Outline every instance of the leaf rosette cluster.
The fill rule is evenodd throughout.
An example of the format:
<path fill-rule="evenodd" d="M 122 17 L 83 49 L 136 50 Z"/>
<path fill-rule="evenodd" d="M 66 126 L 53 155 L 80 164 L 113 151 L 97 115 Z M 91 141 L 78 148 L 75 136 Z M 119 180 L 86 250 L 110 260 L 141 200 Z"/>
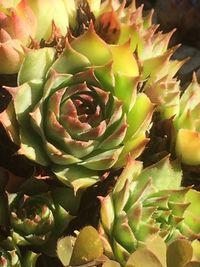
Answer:
<path fill-rule="evenodd" d="M 175 149 L 177 156 L 179 156 L 182 162 L 188 165 L 192 165 L 196 166 L 200 165 L 200 156 L 199 152 L 200 144 L 200 86 L 194 73 L 193 80 L 186 89 L 183 93 L 180 98 L 179 105 L 179 111 L 176 115 L 174 119 L 174 125 L 176 132 L 176 136 L 174 137 Z"/>
<path fill-rule="evenodd" d="M 48 246 L 47 242 L 52 243 L 66 228 L 72 217 L 65 209 L 54 200 L 50 193 L 45 193 L 37 195 L 13 194 L 9 194 L 9 207 L 11 234 L 16 243 L 21 246 L 33 245 L 40 246 L 44 245 Z"/>
<path fill-rule="evenodd" d="M 178 238 L 188 238 L 190 241 L 199 237 L 199 225 L 196 221 L 198 217 L 197 205 L 200 196 L 199 192 L 188 188 L 181 187 L 181 172 L 176 164 L 170 164 L 168 156 L 154 165 L 142 170 L 141 162 L 135 162 L 130 160 L 118 180 L 113 192 L 105 198 L 100 197 L 101 205 L 101 222 L 100 229 L 106 253 L 111 258 L 117 259 L 121 264 L 125 264 L 130 254 L 145 244 L 146 240 L 153 234 L 159 234 L 167 244 Z"/>
<path fill-rule="evenodd" d="M 40 255 L 31 251 L 26 251 L 23 256 L 21 254 L 19 248 L 11 237 L 10 236 L 0 241 L 0 266 L 3 267 L 29 267 L 27 266 L 35 267 L 35 265 L 39 256 Z"/>
<path fill-rule="evenodd" d="M 15 244 L 12 240 L 11 238 L 7 238 L 9 239 L 2 240 L 0 243 L 0 266 L 11 267 L 11 266 L 16 267 L 21 267 L 21 256 L 19 250 Z"/>
<path fill-rule="evenodd" d="M 200 247 L 200 243 L 197 241 L 191 242 L 184 238 L 179 238 L 173 241 L 169 244 L 165 243 L 164 239 L 157 234 L 150 235 L 142 246 L 132 253 L 124 264 L 120 264 L 120 262 L 107 258 L 103 253 L 103 244 L 97 231 L 92 226 L 86 226 L 80 230 L 76 237 L 72 236 L 65 236 L 58 240 L 57 247 L 57 253 L 58 257 L 64 266 L 83 266 L 88 265 L 92 266 L 101 265 L 103 267 L 118 267 L 122 266 L 129 267 L 127 266 L 142 267 L 180 267 L 199 267 L 199 259 L 198 252 Z"/>
<path fill-rule="evenodd" d="M 31 160 L 45 166 L 49 166 L 61 181 L 67 184 L 71 184 L 76 189 L 93 184 L 98 177 L 98 171 L 106 170 L 112 167 L 120 167 L 124 165 L 129 152 L 134 158 L 140 155 L 148 141 L 145 135 L 146 131 L 149 129 L 154 106 L 146 95 L 142 93 L 137 94 L 138 77 L 139 73 L 138 64 L 131 50 L 129 42 L 123 45 L 108 45 L 96 34 L 91 23 L 89 30 L 83 35 L 68 42 L 62 54 L 56 60 L 54 48 L 45 48 L 30 52 L 25 59 L 21 67 L 18 78 L 18 88 L 6 88 L 11 94 L 13 98 L 7 109 L 1 115 L 1 121 L 12 140 L 20 147 L 17 154 L 23 154 Z"/>

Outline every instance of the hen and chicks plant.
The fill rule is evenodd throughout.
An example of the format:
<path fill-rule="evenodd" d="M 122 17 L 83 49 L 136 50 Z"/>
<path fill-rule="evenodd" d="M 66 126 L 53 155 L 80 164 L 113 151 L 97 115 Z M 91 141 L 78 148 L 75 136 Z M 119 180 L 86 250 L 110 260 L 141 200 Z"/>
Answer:
<path fill-rule="evenodd" d="M 63 265 L 100 264 L 104 266 L 147 266 L 141 257 L 151 257 L 152 266 L 171 266 L 170 259 L 166 260 L 166 246 L 170 247 L 179 242 L 178 249 L 184 252 L 184 242 L 190 251 L 190 241 L 199 239 L 200 223 L 198 205 L 200 195 L 196 190 L 182 185 L 183 180 L 181 164 L 199 167 L 199 123 L 200 87 L 195 77 L 184 93 L 175 75 L 184 62 L 170 59 L 176 48 L 167 49 L 172 32 L 167 34 L 158 31 L 158 27 L 152 24 L 152 13 L 143 18 L 142 7 L 137 8 L 134 1 L 127 7 L 125 2 L 113 1 L 52 1 L 48 0 L 42 1 L 20 0 L 22 1 L 0 1 L 0 57 L 2 61 L 0 72 L 4 75 L 17 73 L 16 86 L 3 86 L 12 99 L 0 115 L 0 122 L 5 135 L 16 148 L 15 155 L 23 156 L 33 168 L 33 172 L 11 193 L 6 186 L 1 188 L 3 203 L 0 208 L 6 219 L 1 222 L 2 232 L 7 235 L 3 239 L 0 266 L 6 266 L 4 258 L 19 267 L 29 247 L 47 257 L 55 259 L 57 242 L 57 254 Z M 105 182 L 107 176 L 113 178 L 112 188 L 107 188 L 105 194 L 91 196 L 91 201 L 100 201 L 96 211 L 99 221 L 98 232 L 90 227 L 79 236 L 59 239 L 68 233 L 68 223 L 76 231 L 84 226 L 84 220 L 81 226 L 73 226 L 73 218 L 77 215 L 77 207 L 82 207 L 80 197 L 87 188 L 96 188 Z M 144 168 L 149 163 L 139 161 L 149 144 L 151 128 L 155 123 L 154 114 L 159 114 L 160 121 L 165 120 L 171 121 L 170 150 L 172 154 L 151 166 Z M 163 249 L 162 260 L 154 249 L 149 251 L 151 238 L 156 238 Z M 8 242 L 6 237 L 16 248 L 13 261 L 10 250 L 6 251 L 3 244 Z M 178 264 L 183 267 L 189 266 L 192 256 L 188 255 L 187 261 Z M 190 266 L 199 266 L 197 260 Z M 1 183 L 6 180 L 1 173 Z M 76 204 L 73 208 L 72 199 Z"/>

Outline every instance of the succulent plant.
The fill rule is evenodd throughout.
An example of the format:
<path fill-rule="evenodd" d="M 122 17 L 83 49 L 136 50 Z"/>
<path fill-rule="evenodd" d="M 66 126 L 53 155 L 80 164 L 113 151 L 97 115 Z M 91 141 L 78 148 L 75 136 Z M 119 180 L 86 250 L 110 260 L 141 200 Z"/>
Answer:
<path fill-rule="evenodd" d="M 174 241 L 167 246 L 161 237 L 154 235 L 149 237 L 144 247 L 137 250 L 129 257 L 125 265 L 125 266 L 144 267 L 175 267 L 173 266 L 180 267 L 196 267 L 200 266 L 200 262 L 194 259 L 193 251 L 191 242 L 187 240 L 183 239 L 178 239 Z M 120 267 L 120 264 L 117 262 L 112 260 L 108 260 L 101 266 L 106 267 Z"/>
<path fill-rule="evenodd" d="M 39 254 L 29 251 L 28 250 L 22 258 L 22 256 L 19 249 L 11 237 L 7 237 L 9 238 L 0 241 L 0 266 L 3 267 L 35 267 L 36 262 L 39 255 Z"/>
<path fill-rule="evenodd" d="M 70 1 L 66 0 L 59 0 L 55 2 L 54 0 L 27 0 L 27 3 L 35 15 L 37 27 L 35 37 L 38 40 L 44 39 L 48 40 L 51 35 L 52 27 L 52 22 L 54 22 L 56 26 L 59 30 L 62 35 L 66 35 L 66 34 L 68 30 L 69 24 L 72 25 L 75 23 L 75 14 L 76 8 L 75 1 L 73 0 Z"/>
<path fill-rule="evenodd" d="M 130 43 L 132 51 L 137 55 L 140 77 L 140 86 L 138 86 L 138 90 L 145 92 L 153 103 L 157 104 L 157 110 L 161 112 L 164 118 L 169 118 L 177 113 L 180 90 L 179 81 L 174 77 L 176 73 L 184 63 L 185 61 L 172 60 L 171 57 L 178 46 L 168 49 L 169 41 L 174 31 L 164 34 L 161 32 L 157 31 L 158 26 L 152 24 L 152 11 L 145 17 L 143 17 L 143 7 L 136 8 L 135 1 L 129 1 L 132 3 L 125 7 L 125 0 L 121 5 L 120 1 L 104 1 L 101 5 L 99 1 L 87 1 L 94 14 L 94 22 L 97 33 L 108 43 L 122 45 L 129 41 Z M 86 8 L 85 12 L 89 20 L 92 17 Z M 83 28 L 87 28 L 87 24 L 85 20 L 83 20 L 84 25 Z"/>
<path fill-rule="evenodd" d="M 60 35 L 65 36 L 68 30 L 69 24 L 73 25 L 75 22 L 75 13 L 76 7 L 74 1 L 70 1 L 70 6 L 68 1 L 64 0 L 54 1 L 49 0 L 41 1 L 22 0 L 18 1 L 0 1 L 0 44 L 1 42 L 0 51 L 0 60 L 5 63 L 0 65 L 0 74 L 13 74 L 18 72 L 25 55 L 29 51 L 26 46 L 30 47 L 37 48 L 42 39 L 49 40 L 55 32 L 54 28 L 56 28 Z"/>
<path fill-rule="evenodd" d="M 103 262 L 103 246 L 99 235 L 96 229 L 91 226 L 86 226 L 79 231 L 81 232 L 77 232 L 75 236 L 69 236 L 63 237 L 57 241 L 57 253 L 58 257 L 64 266 L 77 266 L 82 265 L 93 262 L 94 263 L 90 264 L 95 266 L 95 264 Z"/>
<path fill-rule="evenodd" d="M 136 8 L 135 1 L 128 5 L 124 1 L 76 0 L 71 1 L 63 0 L 0 0 L 0 60 L 6 62 L 0 66 L 0 73 L 11 74 L 18 72 L 17 86 L 10 84 L 4 87 L 10 101 L 0 114 L 0 134 L 7 142 L 1 145 L 16 157 L 25 159 L 30 167 L 31 176 L 18 177 L 0 168 L 0 238 L 12 236 L 0 243 L 0 266 L 10 265 L 17 267 L 35 266 L 38 255 L 28 249 L 42 253 L 38 265 L 47 266 L 49 258 L 53 259 L 49 266 L 57 262 L 56 253 L 64 266 L 75 266 L 79 265 L 111 267 L 128 266 L 144 267 L 148 266 L 165 267 L 173 266 L 171 254 L 176 261 L 176 267 L 198 266 L 199 262 L 200 214 L 198 204 L 200 200 L 200 193 L 189 187 L 182 187 L 182 174 L 178 160 L 171 162 L 170 155 L 148 168 L 144 168 L 149 162 L 134 161 L 141 156 L 149 140 L 149 131 L 153 123 L 152 116 L 157 110 L 161 118 L 174 123 L 175 135 L 172 139 L 172 146 L 183 163 L 190 165 L 199 165 L 199 111 L 199 86 L 195 78 L 183 94 L 179 82 L 174 76 L 184 62 L 170 59 L 176 48 L 168 49 L 169 40 L 173 32 L 166 34 L 157 31 L 158 27 L 152 24 L 152 12 L 144 18 L 142 7 Z M 67 228 L 73 217 L 77 215 L 80 201 L 83 190 L 92 185 L 92 190 L 85 190 L 101 206 L 98 232 L 90 226 L 85 227 L 75 236 L 61 237 L 86 224 L 84 220 L 77 226 L 75 221 Z M 102 180 L 119 176 L 113 189 L 114 178 L 111 188 L 101 191 L 104 185 L 108 187 L 112 184 Z M 93 195 L 94 191 L 102 194 L 97 198 Z M 10 242 L 13 244 L 9 248 L 4 245 Z M 189 147 L 184 140 L 190 140 Z M 79 209 L 79 218 L 83 213 Z"/>
<path fill-rule="evenodd" d="M 0 266 L 4 266 L 8 267 L 10 266 L 17 267 L 21 267 L 20 260 L 21 262 L 21 256 L 19 250 L 14 243 L 11 238 L 8 238 L 8 239 L 1 241 L 0 242 Z"/>
<path fill-rule="evenodd" d="M 200 120 L 199 122 L 200 114 L 200 86 L 194 73 L 192 81 L 183 93 L 180 99 L 180 105 L 178 114 L 174 117 L 174 124 L 176 132 L 175 143 L 175 148 L 177 156 L 179 156 L 182 162 L 188 165 L 200 165 L 200 156 L 199 152 L 200 144 Z"/>
<path fill-rule="evenodd" d="M 5 30 L 10 36 L 12 39 L 16 39 L 21 41 L 24 45 L 28 45 L 31 41 L 30 37 L 34 38 L 35 37 L 36 29 L 36 19 L 34 14 L 27 2 L 28 1 L 22 0 L 17 3 L 8 5 L 8 3 L 0 2 L 0 13 L 1 29 Z"/>
<path fill-rule="evenodd" d="M 5 62 L 0 67 L 0 74 L 13 74 L 18 72 L 26 51 L 25 48 L 31 41 L 30 36 L 34 37 L 35 33 L 35 23 L 36 23 L 34 15 L 30 8 L 25 1 L 22 1 L 14 7 L 7 4 L 9 3 L 0 2 L 0 26 L 0 56 L 1 62 Z"/>
<path fill-rule="evenodd" d="M 143 246 L 139 248 L 129 256 L 124 266 L 145 267 L 192 267 L 200 267 L 200 262 L 195 254 L 195 249 L 193 249 L 193 243 L 183 238 L 177 239 L 173 241 L 167 245 L 164 240 L 159 235 L 153 234 L 148 237 Z M 118 267 L 123 266 L 117 261 L 109 259 L 103 254 L 103 246 L 99 235 L 97 231 L 91 226 L 86 226 L 80 230 L 80 232 L 76 233 L 76 237 L 72 236 L 67 236 L 62 238 L 58 240 L 57 247 L 57 253 L 60 260 L 64 266 L 91 266 L 114 267 Z"/>
<path fill-rule="evenodd" d="M 134 157 L 139 156 L 148 141 L 144 133 L 149 129 L 154 106 L 144 93 L 136 94 L 138 79 L 138 65 L 129 44 L 122 45 L 108 45 L 95 32 L 91 23 L 89 30 L 83 35 L 67 43 L 63 53 L 55 60 L 55 51 L 52 47 L 30 52 L 25 59 L 19 72 L 18 81 L 19 86 L 15 88 L 6 88 L 13 97 L 13 100 L 1 115 L 1 121 L 12 140 L 20 147 L 18 153 L 26 156 L 30 159 L 42 165 L 50 166 L 60 180 L 67 184 L 71 184 L 76 189 L 90 185 L 95 182 L 99 171 L 108 169 L 114 166 L 119 167 L 123 166 L 129 153 Z M 118 57 L 123 52 L 124 58 Z M 90 50 L 87 49 L 90 44 Z"/>
<path fill-rule="evenodd" d="M 17 73 L 24 57 L 25 52 L 22 44 L 19 40 L 15 39 L 12 39 L 8 33 L 3 29 L 0 29 L 0 58 L 3 63 L 4 61 L 4 64 L 1 64 L 0 69 L 0 74 L 10 74 Z"/>
<path fill-rule="evenodd" d="M 41 194 L 36 195 L 14 194 L 9 194 L 9 204 L 10 220 L 11 234 L 13 238 L 18 245 L 35 245 L 40 246 L 44 244 L 47 246 L 47 240 L 51 243 L 54 238 L 58 238 L 61 233 L 66 229 L 72 217 L 65 209 L 54 200 L 49 192 Z"/>
<path fill-rule="evenodd" d="M 101 205 L 101 222 L 100 229 L 104 243 L 105 249 L 109 257 L 117 259 L 120 263 L 125 264 L 129 255 L 135 251 L 138 247 L 142 246 L 150 235 L 157 233 L 168 243 L 180 237 L 188 238 L 191 240 L 199 237 L 200 231 L 198 221 L 199 212 L 197 206 L 197 200 L 200 196 L 199 192 L 194 191 L 192 198 L 190 195 L 191 189 L 181 187 L 181 172 L 174 162 L 171 166 L 168 156 L 154 165 L 142 170 L 142 162 L 134 162 L 131 158 L 120 176 L 112 193 L 104 198 L 100 197 Z M 191 201 L 191 211 L 189 205 Z"/>

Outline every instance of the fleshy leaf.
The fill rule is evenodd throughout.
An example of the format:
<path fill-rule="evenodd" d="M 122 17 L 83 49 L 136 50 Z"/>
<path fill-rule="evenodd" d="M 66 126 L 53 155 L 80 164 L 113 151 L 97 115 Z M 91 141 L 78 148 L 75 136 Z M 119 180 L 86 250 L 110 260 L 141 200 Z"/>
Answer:
<path fill-rule="evenodd" d="M 193 258 L 196 260 L 200 261 L 200 241 L 198 240 L 194 240 L 192 243 L 193 250 L 194 256 Z"/>
<path fill-rule="evenodd" d="M 71 236 L 66 236 L 66 237 L 59 239 L 57 243 L 57 253 L 58 257 L 64 266 L 68 266 L 69 265 L 73 250 L 74 245 L 76 238 Z"/>
<path fill-rule="evenodd" d="M 123 148 L 124 147 L 120 147 L 118 148 L 104 152 L 101 153 L 95 156 L 89 158 L 84 161 L 85 162 L 79 163 L 79 164 L 92 170 L 101 170 L 110 168 L 114 165 L 118 158 Z"/>
<path fill-rule="evenodd" d="M 78 72 L 82 70 L 90 65 L 90 61 L 85 56 L 73 49 L 72 48 L 69 44 L 66 44 L 66 46 L 63 52 L 62 53 L 52 66 L 52 68 L 56 70 L 59 73 L 66 73 L 73 74 Z"/>
<path fill-rule="evenodd" d="M 35 267 L 36 265 L 37 260 L 40 255 L 41 254 L 36 253 L 32 251 L 27 251 L 23 257 L 22 260 L 22 266 L 25 267 Z"/>
<path fill-rule="evenodd" d="M 135 103 L 136 97 L 136 90 L 138 82 L 138 77 L 130 77 L 119 72 L 115 74 L 115 89 L 114 87 L 116 97 L 121 100 L 123 101 L 123 105 L 126 112 L 130 112 L 130 111 Z"/>
<path fill-rule="evenodd" d="M 146 248 L 150 251 L 158 258 L 161 263 L 163 267 L 167 267 L 166 262 L 166 252 L 167 250 L 166 245 L 163 239 L 159 236 L 155 235 L 156 236 L 149 237 L 149 238 L 145 243 Z"/>
<path fill-rule="evenodd" d="M 169 156 L 167 156 L 158 163 L 154 164 L 147 168 L 139 175 L 138 179 L 142 181 L 142 180 L 146 180 L 150 176 L 152 180 L 152 183 L 157 189 L 162 190 L 171 189 L 175 189 L 175 188 L 179 189 L 181 183 L 182 177 L 182 173 L 178 166 L 174 165 L 175 166 L 171 166 L 169 159 Z M 163 178 L 164 180 L 166 182 L 163 182 Z"/>
<path fill-rule="evenodd" d="M 182 162 L 189 165 L 199 165 L 200 163 L 200 133 L 193 131 L 185 129 L 179 129 L 178 132 L 176 142 L 176 151 L 177 155 L 181 158 Z M 195 154 L 194 152 L 195 150 Z"/>
<path fill-rule="evenodd" d="M 120 73 L 127 76 L 136 77 L 139 75 L 139 70 L 137 62 L 134 56 L 130 47 L 130 43 L 129 42 L 123 45 L 111 45 L 109 46 L 111 50 L 113 59 L 113 69 L 114 73 Z"/>
<path fill-rule="evenodd" d="M 90 226 L 85 226 L 80 232 L 76 240 L 72 254 L 70 262 L 70 265 L 80 265 L 97 259 L 101 257 L 103 253 L 103 248 L 101 240 L 98 233 L 94 227 Z"/>
<path fill-rule="evenodd" d="M 67 166 L 69 167 L 55 165 L 55 166 L 52 167 L 53 172 L 56 174 L 57 178 L 65 184 L 74 188 L 75 192 L 80 188 L 84 188 L 93 184 L 96 183 L 99 178 L 98 174 L 96 171 L 90 170 L 81 166 L 77 167 L 78 166 Z"/>
<path fill-rule="evenodd" d="M 149 99 L 145 94 L 138 94 L 136 100 L 136 101 L 133 107 L 129 113 L 128 115 L 127 122 L 129 126 L 127 132 L 125 140 L 127 140 L 133 136 L 134 135 L 136 136 L 148 130 L 150 126 L 150 123 L 152 115 L 154 110 L 154 106 Z"/>
<path fill-rule="evenodd" d="M 101 208 L 100 213 L 101 211 L 101 217 L 104 228 L 107 233 L 112 232 L 114 221 L 115 216 L 114 213 L 114 207 L 113 202 L 109 195 L 105 197 L 98 196 L 101 203 Z"/>
<path fill-rule="evenodd" d="M 193 255 L 192 247 L 190 242 L 184 239 L 179 239 L 174 241 L 168 246 L 167 251 L 167 267 L 174 267 L 174 266 L 178 267 L 182 267 L 188 262 L 192 259 L 192 253 Z"/>
<path fill-rule="evenodd" d="M 38 100 L 41 95 L 41 81 L 32 81 L 30 84 L 26 83 L 17 88 L 9 88 L 9 92 L 13 95 L 13 100 L 17 121 L 18 119 L 19 126 L 23 125 L 23 127 L 19 127 L 20 131 L 19 133 L 21 144 L 20 150 L 17 153 L 25 155 L 30 159 L 38 162 L 41 164 L 46 165 L 48 164 L 48 160 L 44 154 L 41 141 L 37 134 L 31 129 L 29 112 L 31 112 L 33 107 Z"/>
<path fill-rule="evenodd" d="M 200 192 L 195 190 L 190 189 L 188 193 L 186 195 L 186 199 L 190 204 L 184 214 L 185 219 L 185 223 L 200 237 L 200 211 L 199 207 L 200 199 Z"/>
<path fill-rule="evenodd" d="M 74 49 L 83 55 L 86 56 L 92 65 L 102 65 L 107 64 L 112 60 L 112 56 L 109 48 L 105 42 L 96 34 L 92 25 L 90 25 L 89 30 L 81 36 L 74 40 L 71 44 L 72 48 Z"/>
<path fill-rule="evenodd" d="M 126 164 L 129 153 L 134 159 L 140 156 L 142 152 L 145 148 L 146 145 L 149 141 L 149 139 L 145 137 L 144 133 L 139 136 L 135 138 L 134 137 L 125 142 L 124 148 L 119 156 L 119 158 L 114 166 L 117 168 L 119 167 L 123 167 Z"/>
<path fill-rule="evenodd" d="M 110 63 L 102 66 L 98 66 L 94 68 L 94 72 L 96 77 L 97 77 L 101 84 L 103 89 L 106 91 L 109 91 L 113 93 L 114 91 L 115 84 L 115 80 L 114 75 L 112 71 L 112 62 Z"/>
<path fill-rule="evenodd" d="M 139 249 L 134 252 L 129 258 L 126 264 L 126 267 L 159 267 L 163 267 L 163 266 L 155 255 L 149 250 L 146 248 L 142 248 L 144 249 Z"/>
<path fill-rule="evenodd" d="M 19 72 L 18 79 L 18 85 L 20 85 L 26 82 L 28 82 L 35 79 L 39 80 L 40 79 L 44 79 L 45 76 L 50 67 L 53 63 L 55 55 L 55 50 L 52 48 L 42 48 L 42 49 L 31 51 L 26 56 Z"/>

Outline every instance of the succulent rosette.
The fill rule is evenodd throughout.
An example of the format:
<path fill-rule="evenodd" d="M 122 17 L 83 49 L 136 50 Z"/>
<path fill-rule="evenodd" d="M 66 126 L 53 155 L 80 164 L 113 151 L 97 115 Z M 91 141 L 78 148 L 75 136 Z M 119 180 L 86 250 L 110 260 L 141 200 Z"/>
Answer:
<path fill-rule="evenodd" d="M 0 241 L 0 266 L 4 267 L 12 267 L 10 266 L 17 267 L 21 267 L 21 256 L 19 250 L 15 244 L 12 240 L 13 239 L 9 238 L 2 241 Z"/>
<path fill-rule="evenodd" d="M 12 3 L 8 4 L 8 2 L 0 1 L 0 15 L 1 29 L 3 29 L 10 35 L 12 39 L 16 39 L 21 41 L 24 45 L 28 45 L 31 41 L 30 37 L 34 38 L 35 37 L 36 29 L 36 19 L 34 14 L 27 2 L 26 0 L 21 0 L 16 3 Z"/>
<path fill-rule="evenodd" d="M 145 243 L 144 247 L 137 250 L 133 253 L 131 255 L 128 259 L 125 265 L 126 267 L 131 266 L 138 267 L 142 266 L 147 267 L 145 266 L 166 267 L 198 267 L 200 264 L 199 260 L 195 260 L 194 253 L 191 243 L 187 240 L 183 239 L 178 239 L 174 241 L 167 246 L 162 238 L 156 235 L 151 235 Z M 114 267 L 118 267 L 122 266 L 118 262 L 111 260 L 107 260 L 103 265 L 103 267 L 108 267 L 106 266 Z"/>
<path fill-rule="evenodd" d="M 22 193 L 14 194 L 9 194 L 9 208 L 10 218 L 11 234 L 16 243 L 23 246 L 28 245 L 32 245 L 41 246 L 44 244 L 48 247 L 47 241 L 55 239 L 66 229 L 72 217 L 63 207 L 56 202 L 52 196 L 52 194 L 47 192 L 42 194 L 34 195 L 26 195 Z M 53 239 L 50 238 L 53 237 Z"/>
<path fill-rule="evenodd" d="M 23 0 L 15 5 L 10 1 L 0 1 L 0 56 L 1 62 L 5 62 L 0 67 L 0 74 L 14 74 L 18 72 L 27 50 L 25 47 L 30 44 L 31 38 L 35 37 L 36 23 L 35 17 L 29 6 L 28 6 L 26 1 Z"/>
<path fill-rule="evenodd" d="M 22 256 L 19 249 L 11 237 L 7 237 L 9 238 L 0 241 L 0 266 L 3 267 L 27 267 L 29 266 L 34 267 L 37 261 L 39 254 L 29 251 L 26 252 L 22 258 Z"/>
<path fill-rule="evenodd" d="M 98 233 L 94 228 L 90 226 L 86 226 L 78 233 L 77 237 L 71 236 L 62 237 L 62 238 L 58 240 L 57 247 L 57 251 L 58 257 L 64 266 L 83 266 L 87 264 L 94 266 L 98 264 L 102 264 L 102 267 L 117 267 L 124 266 L 126 267 L 131 266 L 138 267 L 145 266 L 164 267 L 199 267 L 200 262 L 195 254 L 195 249 L 192 242 L 184 238 L 179 238 L 173 241 L 169 244 L 166 244 L 163 238 L 156 234 L 150 235 L 145 242 L 143 246 L 135 250 L 128 258 L 124 265 L 119 262 L 112 259 L 108 259 L 103 253 L 103 246 L 100 237 Z"/>
<path fill-rule="evenodd" d="M 175 144 L 175 148 L 176 154 L 180 157 L 182 162 L 188 165 L 196 165 L 194 166 L 200 165 L 200 86 L 194 74 L 193 79 L 180 98 L 179 112 L 174 119 L 174 126 L 176 130 Z"/>
<path fill-rule="evenodd" d="M 40 1 L 23 0 L 19 1 L 0 1 L 0 28 L 1 32 L 0 37 L 0 57 L 1 61 L 6 63 L 0 65 L 0 74 L 13 74 L 18 72 L 25 54 L 29 50 L 25 47 L 38 47 L 41 40 L 50 40 L 55 33 L 55 28 L 59 35 L 65 36 L 68 30 L 69 25 L 73 25 L 75 22 L 75 13 L 76 7 L 74 1 L 70 1 L 70 6 L 68 0 L 62 0 L 56 1 L 50 0 Z"/>
<path fill-rule="evenodd" d="M 158 234 L 164 239 L 167 244 L 178 238 L 187 238 L 191 240 L 199 237 L 200 230 L 199 225 L 196 220 L 199 215 L 197 198 L 198 199 L 200 195 L 197 191 L 192 192 L 193 197 L 189 201 L 188 196 L 190 189 L 181 187 L 181 172 L 174 162 L 171 166 L 168 156 L 162 160 L 154 165 L 142 170 L 142 166 L 141 162 L 137 162 L 130 159 L 126 167 L 120 176 L 112 193 L 104 198 L 100 197 L 101 205 L 101 221 L 100 230 L 106 253 L 111 258 L 115 259 L 124 265 L 132 252 L 144 245 L 149 236 L 153 234 Z M 193 207 L 189 210 L 191 201 Z"/>
<path fill-rule="evenodd" d="M 1 121 L 12 140 L 20 147 L 18 154 L 22 154 L 41 165 L 50 166 L 59 179 L 77 189 L 93 184 L 98 177 L 98 171 L 106 170 L 112 167 L 120 167 L 124 165 L 129 152 L 134 158 L 140 155 L 148 141 L 145 135 L 150 126 L 154 106 L 144 93 L 137 94 L 138 76 L 138 65 L 128 42 L 124 45 L 108 45 L 96 34 L 91 23 L 89 30 L 81 36 L 72 40 L 70 44 L 66 41 L 66 46 L 62 54 L 56 60 L 54 48 L 46 48 L 30 52 L 25 59 L 19 72 L 18 81 L 19 86 L 15 88 L 7 88 L 13 98 L 7 109 L 1 114 Z M 123 57 L 119 56 L 123 53 Z"/>
<path fill-rule="evenodd" d="M 76 9 L 76 5 L 74 0 L 56 0 L 58 1 L 50 0 L 26 0 L 27 4 L 31 9 L 36 19 L 36 25 L 37 25 L 35 37 L 37 40 L 46 39 L 46 40 L 50 38 L 52 30 L 52 22 L 54 22 L 56 26 L 59 30 L 62 35 L 66 35 L 69 25 L 74 25 L 76 16 L 75 15 Z"/>
<path fill-rule="evenodd" d="M 60 0 L 56 1 L 50 0 L 43 0 L 45 1 L 38 0 L 34 1 L 30 0 L 8 1 L 4 1 L 0 0 L 0 15 L 1 27 L 9 33 L 12 38 L 20 40 L 26 45 L 30 44 L 31 40 L 35 38 L 40 42 L 41 39 L 46 39 L 50 38 L 52 29 L 52 23 L 54 23 L 59 30 L 62 35 L 66 35 L 69 25 L 74 25 L 76 16 L 75 15 L 76 8 L 75 1 Z"/>
<path fill-rule="evenodd" d="M 169 118 L 176 114 L 178 109 L 178 104 L 180 92 L 179 83 L 174 77 L 176 73 L 185 61 L 172 60 L 171 57 L 176 49 L 177 47 L 169 49 L 168 48 L 169 41 L 174 31 L 165 34 L 157 31 L 158 26 L 153 24 L 152 23 L 152 11 L 145 17 L 143 17 L 143 7 L 136 8 L 135 1 L 132 1 L 131 4 L 126 7 L 124 3 L 120 4 L 120 1 L 105 1 L 101 5 L 99 1 L 88 1 L 88 3 L 95 16 L 95 26 L 98 33 L 106 42 L 113 44 L 118 44 L 122 45 L 128 41 L 130 41 L 130 45 L 133 53 L 136 53 L 139 65 L 139 71 L 141 76 L 140 85 L 140 90 L 146 93 L 152 102 L 157 105 L 157 110 L 161 112 L 164 118 Z"/>

